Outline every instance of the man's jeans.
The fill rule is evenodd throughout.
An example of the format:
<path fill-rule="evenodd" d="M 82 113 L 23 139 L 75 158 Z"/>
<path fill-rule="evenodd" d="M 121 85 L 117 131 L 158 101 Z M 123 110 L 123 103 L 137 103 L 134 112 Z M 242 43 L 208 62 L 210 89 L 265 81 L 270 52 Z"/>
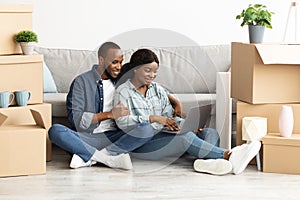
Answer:
<path fill-rule="evenodd" d="M 64 150 L 72 154 L 76 154 L 82 158 L 86 163 L 92 156 L 96 150 L 100 150 L 105 148 L 113 155 L 130 152 L 136 149 L 152 139 L 154 135 L 154 130 L 149 123 L 140 123 L 140 124 L 127 133 L 127 134 L 120 130 L 114 131 L 109 131 L 102 133 L 97 133 L 93 134 L 77 132 L 65 126 L 58 124 L 54 124 L 49 130 L 49 137 L 52 142 Z"/>

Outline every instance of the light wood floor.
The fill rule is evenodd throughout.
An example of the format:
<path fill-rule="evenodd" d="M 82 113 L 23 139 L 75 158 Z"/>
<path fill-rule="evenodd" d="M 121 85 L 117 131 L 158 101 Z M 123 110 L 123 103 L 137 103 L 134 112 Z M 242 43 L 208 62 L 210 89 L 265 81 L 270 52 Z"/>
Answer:
<path fill-rule="evenodd" d="M 0 178 L 0 199 L 10 200 L 13 199 L 26 199 L 30 200 L 35 199 L 39 200 L 44 199 L 117 199 L 125 200 L 130 199 L 240 199 L 299 199 L 298 195 L 300 187 L 300 175 L 273 174 L 269 173 L 258 172 L 253 165 L 248 167 L 243 174 L 237 175 L 213 176 L 194 172 L 192 166 L 193 158 L 186 156 L 171 164 L 167 162 L 161 162 L 133 160 L 135 170 L 131 171 L 114 170 L 101 165 L 73 170 L 68 168 L 70 156 L 54 146 L 53 156 L 53 160 L 47 163 L 47 173 L 44 175 L 24 176 L 18 177 Z"/>

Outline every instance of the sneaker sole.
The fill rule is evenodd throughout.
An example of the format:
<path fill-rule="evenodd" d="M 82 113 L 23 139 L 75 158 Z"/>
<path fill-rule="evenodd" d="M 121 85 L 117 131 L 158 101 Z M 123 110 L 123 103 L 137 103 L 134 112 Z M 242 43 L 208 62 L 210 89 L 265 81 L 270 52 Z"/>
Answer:
<path fill-rule="evenodd" d="M 224 175 L 230 173 L 232 170 L 232 166 L 230 162 L 226 160 L 222 159 L 210 159 L 206 160 L 198 159 L 194 162 L 194 170 L 198 172 L 207 173 L 215 175 Z"/>

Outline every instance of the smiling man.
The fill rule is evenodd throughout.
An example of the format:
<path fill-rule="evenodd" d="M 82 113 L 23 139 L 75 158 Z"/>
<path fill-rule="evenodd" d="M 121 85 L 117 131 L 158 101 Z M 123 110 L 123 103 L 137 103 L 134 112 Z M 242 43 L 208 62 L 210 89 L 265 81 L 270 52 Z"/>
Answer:
<path fill-rule="evenodd" d="M 106 42 L 99 47 L 98 54 L 98 64 L 93 66 L 91 70 L 77 76 L 72 83 L 67 98 L 67 103 L 68 119 L 73 129 L 59 124 L 54 124 L 49 130 L 49 137 L 52 142 L 64 150 L 73 155 L 71 160 L 70 167 L 75 168 L 91 166 L 97 162 L 104 164 L 112 168 L 128 169 L 132 169 L 132 165 L 130 157 L 128 153 L 151 139 L 153 135 L 153 131 L 147 131 L 150 125 L 141 123 L 128 133 L 125 133 L 117 128 L 114 119 L 129 114 L 129 110 L 119 104 L 113 107 L 113 95 L 115 91 L 115 81 L 120 72 L 122 66 L 123 56 L 120 47 L 116 44 L 112 42 Z"/>

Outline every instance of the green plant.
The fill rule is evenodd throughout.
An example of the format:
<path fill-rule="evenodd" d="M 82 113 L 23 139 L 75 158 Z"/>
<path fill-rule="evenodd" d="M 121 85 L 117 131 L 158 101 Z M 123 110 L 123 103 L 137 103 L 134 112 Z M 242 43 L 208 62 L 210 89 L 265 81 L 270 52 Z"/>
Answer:
<path fill-rule="evenodd" d="M 37 34 L 30 30 L 23 30 L 21 31 L 15 35 L 14 40 L 17 42 L 38 42 L 38 38 Z"/>
<path fill-rule="evenodd" d="M 264 26 L 268 28 L 272 28 L 271 22 L 271 18 L 273 14 L 276 14 L 274 12 L 270 12 L 267 10 L 265 5 L 259 4 L 250 4 L 247 9 L 242 11 L 241 14 L 237 15 L 236 18 L 237 19 L 242 19 L 243 21 L 242 20 L 241 26 L 248 25 L 259 25 Z"/>

